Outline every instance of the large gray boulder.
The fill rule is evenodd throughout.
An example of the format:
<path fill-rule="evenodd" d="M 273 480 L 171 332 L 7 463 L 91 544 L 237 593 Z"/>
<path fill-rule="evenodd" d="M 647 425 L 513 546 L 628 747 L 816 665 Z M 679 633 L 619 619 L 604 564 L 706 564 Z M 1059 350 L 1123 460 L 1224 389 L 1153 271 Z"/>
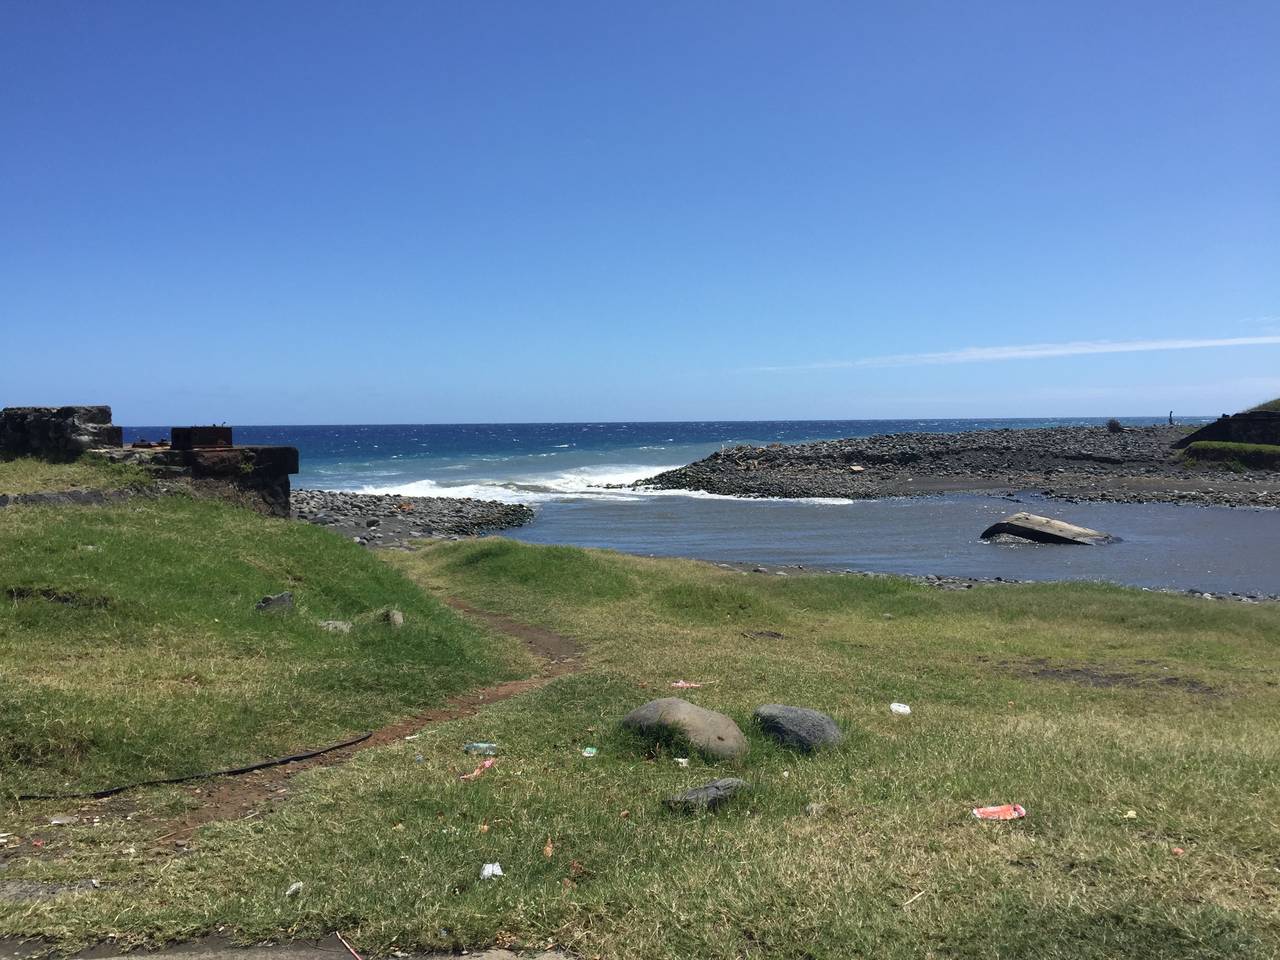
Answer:
<path fill-rule="evenodd" d="M 843 734 L 833 718 L 822 712 L 807 708 L 777 704 L 769 704 L 759 707 L 752 716 L 764 733 L 785 746 L 808 752 L 827 746 L 838 744 L 843 738 Z"/>
<path fill-rule="evenodd" d="M 623 727 L 653 738 L 676 736 L 687 740 L 691 746 L 707 757 L 720 760 L 736 759 L 746 754 L 749 744 L 739 727 L 727 716 L 695 705 L 680 698 L 670 697 L 653 700 L 633 710 L 622 721 Z"/>

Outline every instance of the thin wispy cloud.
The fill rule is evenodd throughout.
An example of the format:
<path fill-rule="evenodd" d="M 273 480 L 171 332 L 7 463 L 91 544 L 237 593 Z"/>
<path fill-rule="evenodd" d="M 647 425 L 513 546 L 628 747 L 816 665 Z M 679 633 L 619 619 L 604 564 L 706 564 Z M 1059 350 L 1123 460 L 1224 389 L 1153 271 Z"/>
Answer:
<path fill-rule="evenodd" d="M 826 361 L 792 365 L 758 367 L 757 370 L 777 371 L 962 364 L 1124 353 L 1132 353 L 1280 344 L 1280 335 L 1259 335 L 1245 337 L 1211 338 L 1160 339 L 1122 341 L 1102 340 L 978 347 L 969 347 L 950 351 L 902 354 L 834 361 Z"/>

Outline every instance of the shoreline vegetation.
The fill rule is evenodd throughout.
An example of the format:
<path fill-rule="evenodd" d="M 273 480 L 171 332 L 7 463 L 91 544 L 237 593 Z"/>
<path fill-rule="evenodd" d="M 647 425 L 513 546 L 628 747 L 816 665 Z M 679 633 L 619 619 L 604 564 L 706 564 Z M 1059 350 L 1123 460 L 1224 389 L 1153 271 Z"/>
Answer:
<path fill-rule="evenodd" d="M 1063 501 L 1154 502 L 1239 507 L 1280 507 L 1280 469 L 1238 470 L 1239 465 L 1179 456 L 1170 447 L 1191 430 L 1180 426 L 1127 427 L 1115 432 L 1101 426 L 988 430 L 949 434 L 903 433 L 790 445 L 739 446 L 720 451 L 692 464 L 635 482 L 633 488 L 686 489 L 731 496 L 796 498 L 825 497 L 858 499 L 924 496 L 964 492 L 1016 493 L 1030 489 Z"/>

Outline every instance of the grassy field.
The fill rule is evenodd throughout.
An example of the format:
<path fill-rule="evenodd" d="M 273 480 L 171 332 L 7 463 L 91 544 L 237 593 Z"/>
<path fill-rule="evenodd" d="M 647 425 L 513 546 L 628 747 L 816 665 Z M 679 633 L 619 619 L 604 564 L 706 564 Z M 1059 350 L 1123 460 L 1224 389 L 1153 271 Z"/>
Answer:
<path fill-rule="evenodd" d="M 587 650 L 585 668 L 537 691 L 295 780 L 293 799 L 268 816 L 205 826 L 181 855 L 137 855 L 139 826 L 119 819 L 45 832 L 45 854 L 12 860 L 4 877 L 52 882 L 100 877 L 102 889 L 18 905 L 0 903 L 0 933 L 49 934 L 76 944 L 110 932 L 138 942 L 220 931 L 240 939 L 322 935 L 339 928 L 364 951 L 551 942 L 580 955 L 615 958 L 764 957 L 1274 957 L 1280 949 L 1280 745 L 1280 610 L 1080 584 L 982 588 L 953 593 L 893 579 L 743 574 L 700 564 L 489 540 L 436 545 L 379 561 L 341 546 L 362 575 L 402 590 L 407 582 L 570 635 Z M 652 748 L 617 730 L 617 719 L 679 678 L 704 683 L 684 696 L 738 719 L 752 743 L 741 763 L 676 765 L 671 748 Z M 765 701 L 802 704 L 832 712 L 848 733 L 840 748 L 806 758 L 777 747 L 750 727 L 750 710 Z M 253 598 L 330 563 L 327 533 L 253 519 L 278 538 L 308 542 L 307 551 L 266 553 L 263 532 L 243 533 L 263 551 L 229 617 Z M 664 796 L 730 773 L 749 780 L 751 791 L 717 814 L 685 819 L 664 810 Z M 351 582 L 341 603 L 314 601 L 311 616 L 351 615 L 389 601 Z M 479 738 L 500 743 L 498 765 L 474 782 L 457 779 L 475 765 L 460 745 Z M 1004 825 L 972 819 L 973 805 L 1021 802 L 1028 818 Z M 373 719 L 380 689 L 399 707 L 393 675 L 380 675 L 362 709 Z M 49 815 L 55 805 L 19 806 L 7 831 Z M 4 670 L 36 670 L 12 641 L 3 647 Z M 225 633 L 231 639 L 260 625 L 247 614 Z M 498 861 L 506 876 L 481 882 L 481 864 Z M 888 712 L 893 700 L 912 704 L 910 718 Z M 57 774 L 95 763 L 89 750 Z M 135 589 L 113 580 L 107 594 Z M 439 610 L 425 597 L 414 611 Z"/>
<path fill-rule="evenodd" d="M 1241 471 L 1251 468 L 1255 469 L 1280 470 L 1280 445 L 1243 443 L 1214 441 L 1197 441 L 1188 445 L 1184 453 L 1184 459 L 1188 461 L 1220 462 Z"/>
<path fill-rule="evenodd" d="M 308 525 L 272 520 L 216 502 L 172 497 L 105 508 L 10 507 L 0 511 L 0 795 L 94 789 L 122 782 L 169 777 L 251 762 L 349 736 L 481 683 L 512 675 L 523 663 L 428 598 L 397 571 L 355 545 Z M 297 605 L 292 612 L 265 615 L 254 610 L 257 599 L 292 590 Z M 406 624 L 398 631 L 377 619 L 381 610 L 400 608 Z M 330 633 L 319 627 L 322 620 L 351 621 L 351 633 Z"/>
<path fill-rule="evenodd" d="M 138 467 L 128 464 L 114 464 L 92 456 L 85 456 L 76 461 L 67 463 L 52 463 L 34 458 L 18 458 L 10 460 L 0 460 L 0 494 L 24 494 L 55 491 L 82 490 L 110 490 L 150 483 L 150 476 Z"/>

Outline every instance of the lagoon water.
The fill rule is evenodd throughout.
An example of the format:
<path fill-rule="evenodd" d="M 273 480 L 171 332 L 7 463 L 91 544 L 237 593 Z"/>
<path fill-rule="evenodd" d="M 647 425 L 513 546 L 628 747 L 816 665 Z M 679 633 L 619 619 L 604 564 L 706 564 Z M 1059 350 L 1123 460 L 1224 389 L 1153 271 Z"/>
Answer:
<path fill-rule="evenodd" d="M 1104 423 L 1103 419 L 1065 419 L 413 425 L 295 426 L 236 427 L 238 443 L 288 443 L 299 447 L 302 465 L 295 486 L 421 496 L 467 496 L 532 504 L 539 514 L 533 523 L 508 535 L 531 542 L 607 547 L 634 553 L 696 557 L 701 559 L 906 573 L 1029 579 L 1099 579 L 1141 586 L 1280 594 L 1280 512 L 1150 504 L 1069 504 L 1020 494 L 1021 506 L 999 497 L 958 495 L 919 499 L 778 501 L 717 497 L 701 493 L 607 489 L 602 485 L 627 483 L 700 458 L 721 447 L 742 443 L 794 442 L 898 432 L 937 432 Z M 1021 509 L 1044 512 L 1119 535 L 1123 542 L 1099 548 L 993 545 L 978 541 L 977 534 L 997 517 Z M 128 428 L 126 438 L 164 436 L 161 428 Z M 1155 417 L 1123 419 L 1131 426 L 1163 422 Z"/>

